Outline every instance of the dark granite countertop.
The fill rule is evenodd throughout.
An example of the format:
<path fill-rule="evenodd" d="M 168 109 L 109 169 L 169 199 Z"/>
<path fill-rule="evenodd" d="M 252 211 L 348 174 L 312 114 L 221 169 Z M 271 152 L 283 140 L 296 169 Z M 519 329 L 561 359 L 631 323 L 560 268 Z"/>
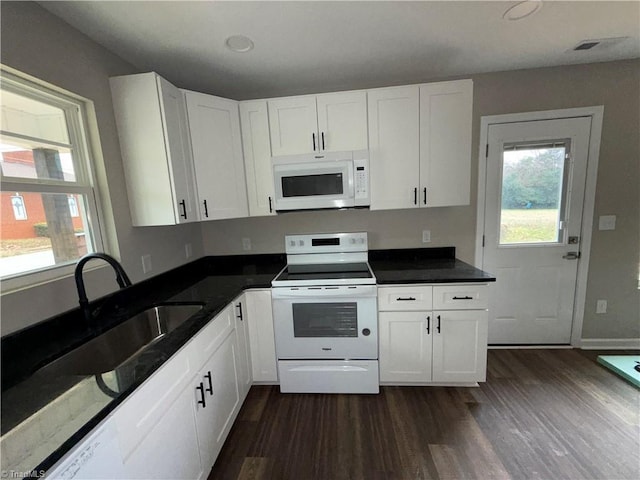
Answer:
<path fill-rule="evenodd" d="M 439 247 L 441 248 L 415 249 L 376 250 L 369 251 L 369 263 L 375 275 L 378 285 L 393 284 L 434 283 L 473 283 L 495 282 L 495 277 L 462 261 L 455 258 L 455 247 Z"/>
<path fill-rule="evenodd" d="M 282 254 L 206 257 L 121 290 L 91 303 L 92 309 L 99 313 L 94 326 L 88 326 L 77 308 L 2 339 L 2 435 L 10 436 L 14 427 L 24 424 L 47 409 L 51 418 L 39 422 L 51 426 L 52 418 L 57 436 L 50 438 L 50 449 L 42 448 L 31 456 L 38 461 L 23 465 L 26 472 L 39 463 L 35 470 L 48 469 L 97 425 L 142 383 L 228 304 L 246 289 L 271 287 L 271 281 L 284 266 L 287 258 Z M 106 393 L 94 376 L 65 376 L 50 378 L 39 370 L 57 358 L 152 305 L 175 302 L 203 304 L 203 309 L 175 330 L 147 348 L 142 356 L 135 358 L 135 364 L 127 363 L 103 376 L 114 379 Z M 424 249 L 374 250 L 369 251 L 370 263 L 379 284 L 474 282 L 488 282 L 496 280 L 488 274 L 456 259 L 454 247 Z M 92 403 L 78 416 L 70 419 L 61 413 L 57 405 L 61 396 L 75 390 L 92 399 Z M 40 426 L 42 435 L 46 437 L 45 428 Z M 56 430 L 55 420 L 61 423 Z"/>

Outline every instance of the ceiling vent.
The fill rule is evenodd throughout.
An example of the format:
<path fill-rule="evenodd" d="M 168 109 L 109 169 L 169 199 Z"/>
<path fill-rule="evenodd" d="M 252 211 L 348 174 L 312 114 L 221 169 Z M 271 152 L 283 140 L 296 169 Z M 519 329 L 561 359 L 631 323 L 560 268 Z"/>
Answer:
<path fill-rule="evenodd" d="M 598 39 L 594 39 L 584 40 L 579 43 L 571 50 L 576 51 L 599 50 L 609 48 L 620 43 L 629 37 L 611 37 L 613 38 Z"/>

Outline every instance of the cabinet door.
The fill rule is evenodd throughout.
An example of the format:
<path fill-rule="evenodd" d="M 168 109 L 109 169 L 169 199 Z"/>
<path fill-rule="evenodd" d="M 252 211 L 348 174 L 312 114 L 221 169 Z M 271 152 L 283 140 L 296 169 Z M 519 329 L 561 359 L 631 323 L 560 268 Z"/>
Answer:
<path fill-rule="evenodd" d="M 178 398 L 164 414 L 162 419 L 129 456 L 125 461 L 125 471 L 126 475 L 121 478 L 129 479 L 194 479 L 203 477 L 203 473 L 209 471 L 203 469 L 199 453 L 193 402 L 193 396 L 191 388 L 186 388 Z M 144 411 L 140 411 L 140 415 L 144 416 Z"/>
<path fill-rule="evenodd" d="M 266 100 L 246 101 L 239 104 L 245 167 L 249 214 L 251 216 L 276 215 L 273 207 L 274 193 L 273 173 L 271 162 L 271 147 L 269 135 L 269 124 Z"/>
<path fill-rule="evenodd" d="M 487 334 L 488 315 L 485 310 L 468 310 L 464 311 L 433 311 L 435 326 L 433 340 L 433 382 L 470 382 L 485 381 L 486 375 Z"/>
<path fill-rule="evenodd" d="M 420 85 L 420 202 L 422 206 L 433 207 L 459 205 L 468 205 L 470 201 L 471 139 L 472 121 L 472 79 Z"/>
<path fill-rule="evenodd" d="M 184 91 L 186 100 L 200 210 L 200 219 L 207 220 L 230 218 L 239 218 L 248 216 L 248 211 L 238 108 L 236 101 L 199 93 Z"/>
<path fill-rule="evenodd" d="M 269 120 L 272 156 L 312 153 L 319 150 L 315 96 L 301 96 L 299 97 L 287 97 L 268 101 Z"/>
<path fill-rule="evenodd" d="M 364 150 L 368 148 L 367 110 L 366 91 L 352 91 L 319 95 L 316 97 L 320 148 L 321 152 L 329 152 L 353 150 Z"/>
<path fill-rule="evenodd" d="M 237 356 L 236 360 L 238 367 L 238 382 L 241 402 L 244 400 L 252 384 L 251 367 L 251 359 L 249 338 L 249 334 L 247 324 L 246 294 L 243 295 L 234 302 L 235 316 L 235 323 L 237 346 L 236 352 Z"/>
<path fill-rule="evenodd" d="M 278 382 L 276 353 L 270 290 L 247 291 L 245 295 L 250 346 L 252 377 L 254 382 L 264 382 L 273 383 Z"/>
<path fill-rule="evenodd" d="M 184 100 L 179 89 L 157 75 L 157 80 L 162 100 L 161 105 L 165 127 L 165 140 L 169 158 L 170 173 L 174 189 L 175 199 L 174 204 L 176 223 L 185 223 L 197 220 L 197 215 L 195 209 L 195 200 L 196 196 L 194 185 L 192 160 L 189 147 L 189 135 L 185 113 Z"/>
<path fill-rule="evenodd" d="M 207 472 L 212 467 L 231 427 L 240 405 L 240 399 L 237 378 L 236 349 L 236 336 L 234 331 L 226 339 L 206 363 L 196 380 L 191 397 L 196 406 L 196 413 L 198 440 L 203 467 Z"/>
<path fill-rule="evenodd" d="M 380 382 L 401 382 L 419 383 L 431 381 L 432 367 L 431 363 L 432 353 L 432 333 L 433 324 L 430 312 L 379 312 L 379 356 Z"/>
<path fill-rule="evenodd" d="M 110 81 L 114 111 L 121 151 L 133 226 L 171 225 L 195 220 L 195 190 L 188 134 L 185 128 L 184 101 L 176 88 L 153 72 L 141 74 L 112 77 Z"/>
<path fill-rule="evenodd" d="M 368 90 L 368 101 L 370 168 L 371 210 L 409 208 L 418 207 L 419 149 L 419 86 L 413 86 Z"/>

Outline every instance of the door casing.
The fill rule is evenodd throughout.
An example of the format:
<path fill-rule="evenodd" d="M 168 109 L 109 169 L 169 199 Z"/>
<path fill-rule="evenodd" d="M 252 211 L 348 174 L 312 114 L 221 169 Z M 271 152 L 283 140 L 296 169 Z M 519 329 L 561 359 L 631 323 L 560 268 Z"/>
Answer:
<path fill-rule="evenodd" d="M 582 341 L 582 329 L 585 309 L 586 293 L 591 244 L 595 198 L 604 106 L 590 106 L 577 108 L 487 116 L 481 117 L 481 123 L 479 153 L 477 217 L 476 232 L 475 265 L 480 269 L 483 265 L 483 237 L 485 218 L 486 184 L 486 155 L 488 143 L 488 130 L 490 125 L 530 121 L 560 119 L 591 116 L 591 131 L 589 143 L 585 190 L 581 229 L 581 256 L 578 267 L 571 336 L 571 346 L 580 348 Z"/>

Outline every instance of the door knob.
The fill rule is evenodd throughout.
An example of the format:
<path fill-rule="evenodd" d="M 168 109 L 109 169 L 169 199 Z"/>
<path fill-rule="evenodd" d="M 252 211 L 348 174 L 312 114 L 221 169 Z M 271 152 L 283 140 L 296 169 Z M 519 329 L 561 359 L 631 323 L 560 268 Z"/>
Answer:
<path fill-rule="evenodd" d="M 575 260 L 579 259 L 581 255 L 580 252 L 577 252 L 573 251 L 571 252 L 567 252 L 567 254 L 563 255 L 563 259 L 571 260 Z"/>

